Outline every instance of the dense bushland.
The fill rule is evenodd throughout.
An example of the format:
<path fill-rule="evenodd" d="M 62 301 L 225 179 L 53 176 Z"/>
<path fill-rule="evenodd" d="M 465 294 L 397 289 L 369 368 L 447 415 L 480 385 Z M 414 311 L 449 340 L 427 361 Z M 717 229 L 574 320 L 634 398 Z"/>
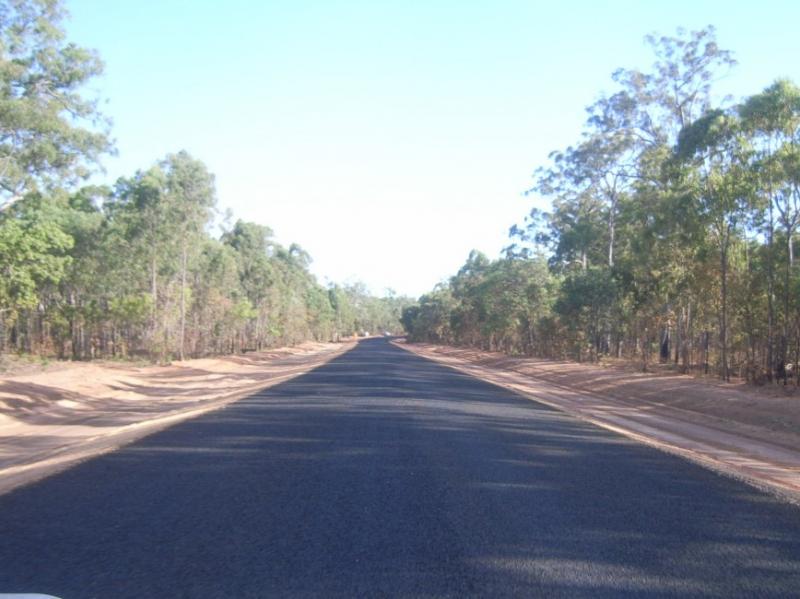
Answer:
<path fill-rule="evenodd" d="M 332 340 L 366 331 L 399 331 L 399 314 L 409 299 L 392 296 L 374 298 L 360 285 L 322 287 L 309 271 L 310 257 L 299 245 L 280 246 L 268 227 L 244 221 L 215 227 L 215 179 L 203 163 L 184 152 L 170 154 L 155 164 L 109 186 L 84 185 L 102 155 L 112 150 L 108 124 L 94 101 L 83 97 L 84 85 L 103 70 L 96 53 L 67 42 L 61 25 L 65 11 L 58 0 L 16 0 L 0 3 L 0 352 L 17 351 L 77 359 L 141 355 L 160 360 L 293 344 L 307 339 Z"/>
<path fill-rule="evenodd" d="M 672 37 L 646 38 L 656 58 L 649 72 L 621 68 L 613 74 L 614 90 L 588 107 L 583 134 L 574 145 L 551 154 L 550 163 L 538 169 L 529 195 L 550 201 L 549 210 L 533 209 L 523 224 L 511 227 L 512 242 L 501 259 L 492 261 L 473 252 L 459 273 L 404 311 L 403 320 L 411 339 L 456 344 L 537 356 L 593 361 L 605 356 L 639 359 L 645 368 L 655 360 L 674 363 L 682 371 L 701 368 L 716 371 L 724 380 L 735 374 L 756 382 L 787 380 L 792 365 L 800 362 L 800 283 L 793 245 L 800 219 L 800 88 L 785 79 L 738 103 L 716 99 L 711 84 L 736 65 L 730 53 L 716 46 L 713 27 Z"/>

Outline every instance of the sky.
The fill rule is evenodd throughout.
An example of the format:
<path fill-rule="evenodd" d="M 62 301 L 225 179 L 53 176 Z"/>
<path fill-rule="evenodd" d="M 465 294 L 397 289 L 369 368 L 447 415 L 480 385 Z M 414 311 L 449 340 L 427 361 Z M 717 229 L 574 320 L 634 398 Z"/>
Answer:
<path fill-rule="evenodd" d="M 417 297 L 457 272 L 472 248 L 495 258 L 509 242 L 508 229 L 535 207 L 546 208 L 546 201 L 523 193 L 533 185 L 532 173 L 553 152 L 577 141 L 585 116 L 584 108 L 605 92 L 615 91 L 610 74 L 619 67 L 648 69 L 653 59 L 642 38 L 649 33 L 673 35 L 679 26 L 691 31 L 714 24 L 720 47 L 733 51 L 739 65 L 715 84 L 718 92 L 739 98 L 759 92 L 779 76 L 800 82 L 800 3 L 793 1 L 593 1 L 453 0 L 351 1 L 325 0 L 138 0 L 65 0 L 71 16 L 66 24 L 69 40 L 98 51 L 107 68 L 86 92 L 103 98 L 102 111 L 112 119 L 118 155 L 104 159 L 104 181 L 113 182 L 184 148 L 216 175 L 219 209 L 238 218 L 270 226 L 280 244 L 299 243 L 313 256 L 312 269 L 322 283 L 363 281 L 373 293 L 394 292 Z"/>

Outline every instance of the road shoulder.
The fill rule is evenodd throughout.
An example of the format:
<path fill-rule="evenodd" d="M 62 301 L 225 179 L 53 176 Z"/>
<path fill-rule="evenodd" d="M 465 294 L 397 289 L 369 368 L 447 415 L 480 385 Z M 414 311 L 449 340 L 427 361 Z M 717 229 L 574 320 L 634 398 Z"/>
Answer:
<path fill-rule="evenodd" d="M 153 366 L 142 367 L 80 363 L 56 371 L 22 376 L 0 378 L 0 495 L 66 469 L 94 456 L 111 451 L 180 422 L 220 408 L 254 393 L 307 373 L 352 349 L 354 343 L 336 344 L 307 343 L 295 348 L 285 348 L 243 355 L 183 361 L 165 367 Z"/>

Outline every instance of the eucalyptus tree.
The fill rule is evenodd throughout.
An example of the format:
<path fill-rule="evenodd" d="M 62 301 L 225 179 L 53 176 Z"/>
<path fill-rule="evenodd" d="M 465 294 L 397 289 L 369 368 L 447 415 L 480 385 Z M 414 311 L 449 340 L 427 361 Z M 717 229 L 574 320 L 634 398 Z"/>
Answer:
<path fill-rule="evenodd" d="M 69 253 L 70 261 L 59 286 L 60 301 L 56 301 L 49 311 L 51 331 L 59 354 L 64 352 L 64 341 L 69 340 L 72 358 L 79 359 L 91 356 L 93 348 L 89 342 L 93 333 L 98 331 L 103 352 L 110 344 L 111 354 L 116 355 L 116 332 L 112 323 L 111 332 L 106 325 L 109 320 L 107 311 L 111 300 L 126 294 L 120 276 L 124 277 L 124 263 L 115 261 L 114 248 L 109 243 L 109 231 L 107 218 L 102 208 L 103 204 L 110 196 L 110 189 L 102 186 L 91 186 L 82 188 L 62 201 L 54 201 L 54 207 L 58 210 L 60 228 L 74 241 Z"/>
<path fill-rule="evenodd" d="M 416 300 L 410 296 L 400 295 L 391 289 L 386 289 L 383 296 L 373 296 L 372 301 L 375 307 L 375 323 L 372 328 L 376 331 L 388 332 L 392 334 L 401 334 L 403 329 L 401 323 L 401 316 L 403 311 L 406 307 L 416 305 Z"/>
<path fill-rule="evenodd" d="M 248 298 L 254 306 L 259 306 L 266 295 L 266 291 L 274 277 L 270 263 L 270 258 L 274 249 L 273 232 L 269 227 L 255 223 L 237 220 L 232 229 L 222 234 L 221 241 L 235 250 L 238 263 L 241 284 Z"/>
<path fill-rule="evenodd" d="M 253 309 L 241 284 L 237 251 L 229 245 L 214 239 L 204 238 L 199 245 L 199 254 L 190 271 L 190 287 L 192 291 L 191 313 L 191 340 L 189 345 L 194 355 L 198 355 L 226 353 L 236 346 L 236 337 L 240 336 L 247 323 L 241 319 Z"/>
<path fill-rule="evenodd" d="M 737 107 L 713 95 L 713 82 L 736 64 L 731 54 L 717 45 L 713 27 L 646 39 L 656 58 L 649 70 L 621 69 L 612 75 L 617 88 L 590 105 L 580 140 L 562 151 L 551 153 L 549 163 L 535 171 L 535 185 L 527 193 L 549 200 L 550 208 L 534 207 L 523 223 L 510 228 L 512 243 L 503 262 L 473 259 L 444 286 L 404 313 L 403 322 L 412 337 L 518 351 L 523 309 L 547 281 L 522 290 L 518 277 L 536 279 L 519 267 L 543 249 L 549 252 L 550 284 L 557 292 L 548 315 L 539 319 L 539 328 L 548 332 L 547 350 L 525 349 L 550 355 L 584 355 L 588 345 L 592 356 L 611 351 L 641 357 L 646 365 L 654 341 L 660 344 L 662 361 L 682 362 L 684 372 L 692 366 L 699 350 L 704 365 L 716 358 L 722 378 L 729 379 L 732 366 L 753 380 L 764 380 L 757 364 L 766 364 L 767 378 L 800 351 L 800 278 L 795 271 L 795 242 L 800 224 L 800 91 L 789 81 L 779 81 Z M 775 357 L 774 330 L 777 322 L 783 326 L 778 361 Z M 718 326 L 718 350 L 710 349 L 710 330 Z M 784 269 L 782 280 L 774 276 L 779 267 Z M 782 306 L 773 299 L 782 292 Z"/>
<path fill-rule="evenodd" d="M 598 242 L 606 244 L 603 260 L 609 267 L 613 267 L 619 204 L 631 176 L 630 165 L 620 163 L 620 154 L 627 152 L 621 139 L 609 139 L 598 136 L 588 136 L 580 145 L 551 154 L 552 166 L 538 171 L 537 185 L 533 189 L 543 196 L 552 198 L 554 210 L 548 215 L 548 227 L 551 232 L 550 239 L 558 240 L 555 245 L 556 255 L 568 261 L 579 263 L 584 270 L 588 267 L 592 251 Z M 600 222 L 605 222 L 605 231 L 601 231 Z"/>
<path fill-rule="evenodd" d="M 451 326 L 453 334 L 458 341 L 467 345 L 484 346 L 488 348 L 491 344 L 490 336 L 483 330 L 487 313 L 486 297 L 476 292 L 483 283 L 491 264 L 487 256 L 480 251 L 472 250 L 463 266 L 459 270 L 449 281 L 449 286 L 452 296 L 456 303 L 451 315 Z"/>
<path fill-rule="evenodd" d="M 101 155 L 112 148 L 108 135 L 108 124 L 98 110 L 96 101 L 85 98 L 84 85 L 103 71 L 97 54 L 67 41 L 62 24 L 66 13 L 62 3 L 55 0 L 10 0 L 0 2 L 0 271 L 0 348 L 5 339 L 4 328 L 16 322 L 22 312 L 37 304 L 37 291 L 43 285 L 55 285 L 64 275 L 73 241 L 61 228 L 52 206 L 47 206 L 52 195 L 64 195 L 63 189 L 86 177 Z M 30 200 L 31 206 L 22 206 L 20 202 L 24 197 Z"/>
<path fill-rule="evenodd" d="M 585 182 L 580 162 L 580 152 L 570 146 L 563 152 L 554 152 L 550 154 L 551 166 L 536 169 L 536 184 L 527 194 L 537 193 L 552 200 L 552 210 L 548 212 L 533 209 L 524 228 L 512 227 L 511 234 L 524 241 L 532 240 L 538 245 L 548 246 L 553 250 L 553 261 L 567 267 L 575 263 L 585 270 L 595 259 L 599 260 L 602 253 L 598 251 L 606 239 L 603 227 L 603 204 L 591 185 Z"/>
<path fill-rule="evenodd" d="M 269 227 L 255 223 L 237 220 L 232 229 L 222 234 L 222 242 L 235 250 L 235 257 L 238 268 L 240 285 L 246 297 L 257 313 L 253 327 L 253 343 L 258 350 L 267 343 L 268 332 L 273 318 L 269 301 L 271 289 L 276 280 L 275 267 L 271 259 L 274 253 L 276 244 L 273 238 L 273 232 Z"/>
<path fill-rule="evenodd" d="M 603 96 L 589 108 L 588 128 L 598 137 L 624 140 L 616 168 L 624 177 L 625 191 L 631 205 L 622 212 L 641 217 L 627 223 L 626 240 L 629 244 L 638 236 L 646 236 L 651 243 L 653 251 L 639 253 L 634 257 L 642 263 L 640 273 L 661 273 L 649 288 L 653 293 L 643 304 L 642 287 L 636 290 L 639 306 L 647 313 L 661 315 L 654 319 L 648 315 L 642 322 L 656 320 L 651 324 L 661 329 L 662 358 L 670 356 L 670 330 L 677 334 L 676 354 L 687 354 L 693 302 L 690 283 L 692 278 L 696 245 L 673 242 L 694 235 L 696 217 L 683 209 L 679 219 L 675 210 L 683 202 L 675 197 L 670 158 L 681 131 L 714 107 L 712 82 L 736 65 L 731 52 L 718 47 L 714 28 L 709 26 L 696 31 L 677 30 L 676 35 L 649 35 L 644 39 L 655 59 L 648 70 L 622 68 L 611 75 L 618 88 L 613 94 Z M 661 221 L 672 234 L 651 235 L 653 221 Z M 689 230 L 682 234 L 670 223 L 664 223 L 661 215 L 668 215 Z"/>
<path fill-rule="evenodd" d="M 144 171 L 137 171 L 131 178 L 121 178 L 116 182 L 113 194 L 107 205 L 108 213 L 114 227 L 121 231 L 121 235 L 127 242 L 130 253 L 129 258 L 135 261 L 148 282 L 151 311 L 150 315 L 149 334 L 151 344 L 155 344 L 158 336 L 159 324 L 159 308 L 163 301 L 163 292 L 161 284 L 162 272 L 166 269 L 164 263 L 166 258 L 172 255 L 175 237 L 174 232 L 174 222 L 171 218 L 168 203 L 165 198 L 166 176 L 160 166 L 156 165 Z"/>
<path fill-rule="evenodd" d="M 307 307 L 308 321 L 308 325 L 312 338 L 316 341 L 330 341 L 334 339 L 335 321 L 335 313 L 330 301 L 327 289 L 315 283 L 307 287 L 305 302 Z"/>
<path fill-rule="evenodd" d="M 546 342 L 552 342 L 541 329 L 540 324 L 550 313 L 554 297 L 554 286 L 544 258 L 540 255 L 527 259 L 508 256 L 490 263 L 480 283 L 473 288 L 472 292 L 483 309 L 481 335 L 488 340 L 489 349 L 500 349 L 509 353 L 543 354 L 546 350 Z"/>
<path fill-rule="evenodd" d="M 83 89 L 87 83 L 102 72 L 103 66 L 97 54 L 67 41 L 62 23 L 66 15 L 63 3 L 57 0 L 6 0 L 0 3 L 0 114 L 0 212 L 5 212 L 28 193 L 48 193 L 61 186 L 69 186 L 86 177 L 101 155 L 111 149 L 108 133 L 108 124 L 97 108 L 97 100 L 86 99 Z"/>
<path fill-rule="evenodd" d="M 170 220 L 176 224 L 180 256 L 180 316 L 178 342 L 178 351 L 179 359 L 184 360 L 184 354 L 186 319 L 187 274 L 190 248 L 198 247 L 216 201 L 214 177 L 203 163 L 193 158 L 185 150 L 168 156 L 161 162 L 161 168 L 165 174 L 164 196 L 168 206 Z"/>
<path fill-rule="evenodd" d="M 289 248 L 277 246 L 273 260 L 277 274 L 273 307 L 279 313 L 279 337 L 282 343 L 293 344 L 308 338 L 312 336 L 309 314 L 308 295 L 310 288 L 317 283 L 308 270 L 311 260 L 307 252 L 297 244 L 291 244 Z"/>
<path fill-rule="evenodd" d="M 652 34 L 644 38 L 656 59 L 648 71 L 620 67 L 611 77 L 620 88 L 613 95 L 602 98 L 589 109 L 591 123 L 601 131 L 625 130 L 643 147 L 671 146 L 675 144 L 682 129 L 689 125 L 713 108 L 712 84 L 722 73 L 737 65 L 731 51 L 720 48 L 717 43 L 715 27 L 709 26 L 692 32 L 679 28 L 674 36 Z"/>
<path fill-rule="evenodd" d="M 333 340 L 338 341 L 343 337 L 347 337 L 351 336 L 356 332 L 355 327 L 355 312 L 349 296 L 345 289 L 341 285 L 333 284 L 328 288 L 328 300 L 333 310 L 333 329 L 332 336 Z"/>
<path fill-rule="evenodd" d="M 642 213 L 641 203 L 650 214 L 645 218 L 625 225 L 628 238 L 639 233 L 634 226 L 639 222 L 646 225 L 674 203 L 671 197 L 671 177 L 667 165 L 682 128 L 710 109 L 712 102 L 711 84 L 720 71 L 731 68 L 735 63 L 730 52 L 718 47 L 713 26 L 696 31 L 679 30 L 676 36 L 648 36 L 645 40 L 656 58 L 650 70 L 618 69 L 612 77 L 618 89 L 603 96 L 587 108 L 588 115 L 581 141 L 563 151 L 550 154 L 551 165 L 536 171 L 536 184 L 530 192 L 551 199 L 554 209 L 545 214 L 544 227 L 538 218 L 529 219 L 525 227 L 515 227 L 511 234 L 522 240 L 538 239 L 550 244 L 556 262 L 577 263 L 585 269 L 591 264 L 602 264 L 597 258 L 590 260 L 600 242 L 606 244 L 604 263 L 612 268 L 617 261 L 619 220 L 622 214 Z M 605 232 L 600 233 L 599 222 L 605 220 Z M 622 206 L 626 202 L 633 204 L 632 209 Z"/>
<path fill-rule="evenodd" d="M 744 138 L 739 118 L 733 113 L 717 109 L 710 112 L 682 130 L 675 155 L 689 166 L 684 183 L 689 194 L 695 198 L 701 213 L 708 222 L 717 247 L 719 258 L 720 296 L 719 334 L 721 354 L 720 372 L 723 380 L 729 380 L 728 347 L 728 276 L 730 247 L 735 235 L 745 223 L 754 196 L 752 172 L 748 169 L 749 149 Z"/>
<path fill-rule="evenodd" d="M 768 329 L 767 352 L 767 377 L 771 380 L 773 371 L 774 275 L 774 262 L 773 249 L 775 230 L 775 211 L 786 235 L 786 267 L 784 281 L 783 331 L 780 350 L 782 364 L 786 363 L 789 315 L 790 275 L 794 260 L 793 237 L 800 220 L 800 89 L 789 80 L 778 80 L 760 93 L 750 97 L 740 106 L 739 111 L 745 128 L 750 135 L 757 152 L 754 166 L 760 179 L 761 192 L 766 198 L 767 209 L 766 228 L 768 280 Z"/>
<path fill-rule="evenodd" d="M 402 310 L 401 321 L 411 340 L 419 342 L 444 343 L 452 343 L 456 342 L 452 324 L 453 311 L 456 306 L 456 301 L 449 286 L 440 284 L 430 292 L 420 297 L 417 305 L 408 306 Z"/>
<path fill-rule="evenodd" d="M 4 349 L 7 328 L 16 323 L 23 314 L 39 304 L 41 288 L 46 285 L 56 285 L 62 280 L 71 261 L 69 253 L 74 244 L 73 238 L 63 231 L 51 204 L 35 199 L 10 207 L 6 218 L 0 224 L 0 350 Z M 30 332 L 28 330 L 21 347 L 29 351 L 32 349 Z"/>
<path fill-rule="evenodd" d="M 148 170 L 137 172 L 132 178 L 119 180 L 108 204 L 109 215 L 113 222 L 124 231 L 123 235 L 128 241 L 132 257 L 140 261 L 142 271 L 148 274 L 151 311 L 150 334 L 152 348 L 158 347 L 162 360 L 166 360 L 175 344 L 180 358 L 184 355 L 184 346 L 187 294 L 186 281 L 191 249 L 198 247 L 215 201 L 213 177 L 202 162 L 195 160 L 185 152 L 169 155 Z M 177 343 L 173 342 L 173 320 L 177 309 Z M 176 285 L 179 287 L 176 299 L 174 292 Z"/>
<path fill-rule="evenodd" d="M 553 308 L 555 312 L 561 316 L 566 327 L 570 332 L 570 340 L 572 344 L 572 354 L 578 361 L 582 361 L 587 350 L 590 360 L 597 360 L 601 353 L 607 353 L 608 348 L 603 346 L 606 340 L 606 333 L 609 327 L 608 321 L 610 309 L 617 298 L 617 293 L 614 279 L 609 277 L 607 271 L 601 268 L 591 268 L 586 270 L 575 272 L 564 278 Z"/>

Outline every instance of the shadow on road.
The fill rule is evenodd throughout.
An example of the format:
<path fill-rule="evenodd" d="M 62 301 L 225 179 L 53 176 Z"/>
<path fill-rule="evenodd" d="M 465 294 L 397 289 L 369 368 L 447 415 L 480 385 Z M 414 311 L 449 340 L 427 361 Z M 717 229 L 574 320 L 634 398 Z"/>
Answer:
<path fill-rule="evenodd" d="M 562 595 L 567 596 L 758 596 L 790 594 L 800 588 L 800 511 L 742 484 L 596 428 L 501 389 L 440 366 L 378 340 L 370 340 L 312 372 L 194 420 L 183 423 L 45 481 L 0 498 L 0 590 L 48 592 L 65 597 L 165 597 Z"/>

